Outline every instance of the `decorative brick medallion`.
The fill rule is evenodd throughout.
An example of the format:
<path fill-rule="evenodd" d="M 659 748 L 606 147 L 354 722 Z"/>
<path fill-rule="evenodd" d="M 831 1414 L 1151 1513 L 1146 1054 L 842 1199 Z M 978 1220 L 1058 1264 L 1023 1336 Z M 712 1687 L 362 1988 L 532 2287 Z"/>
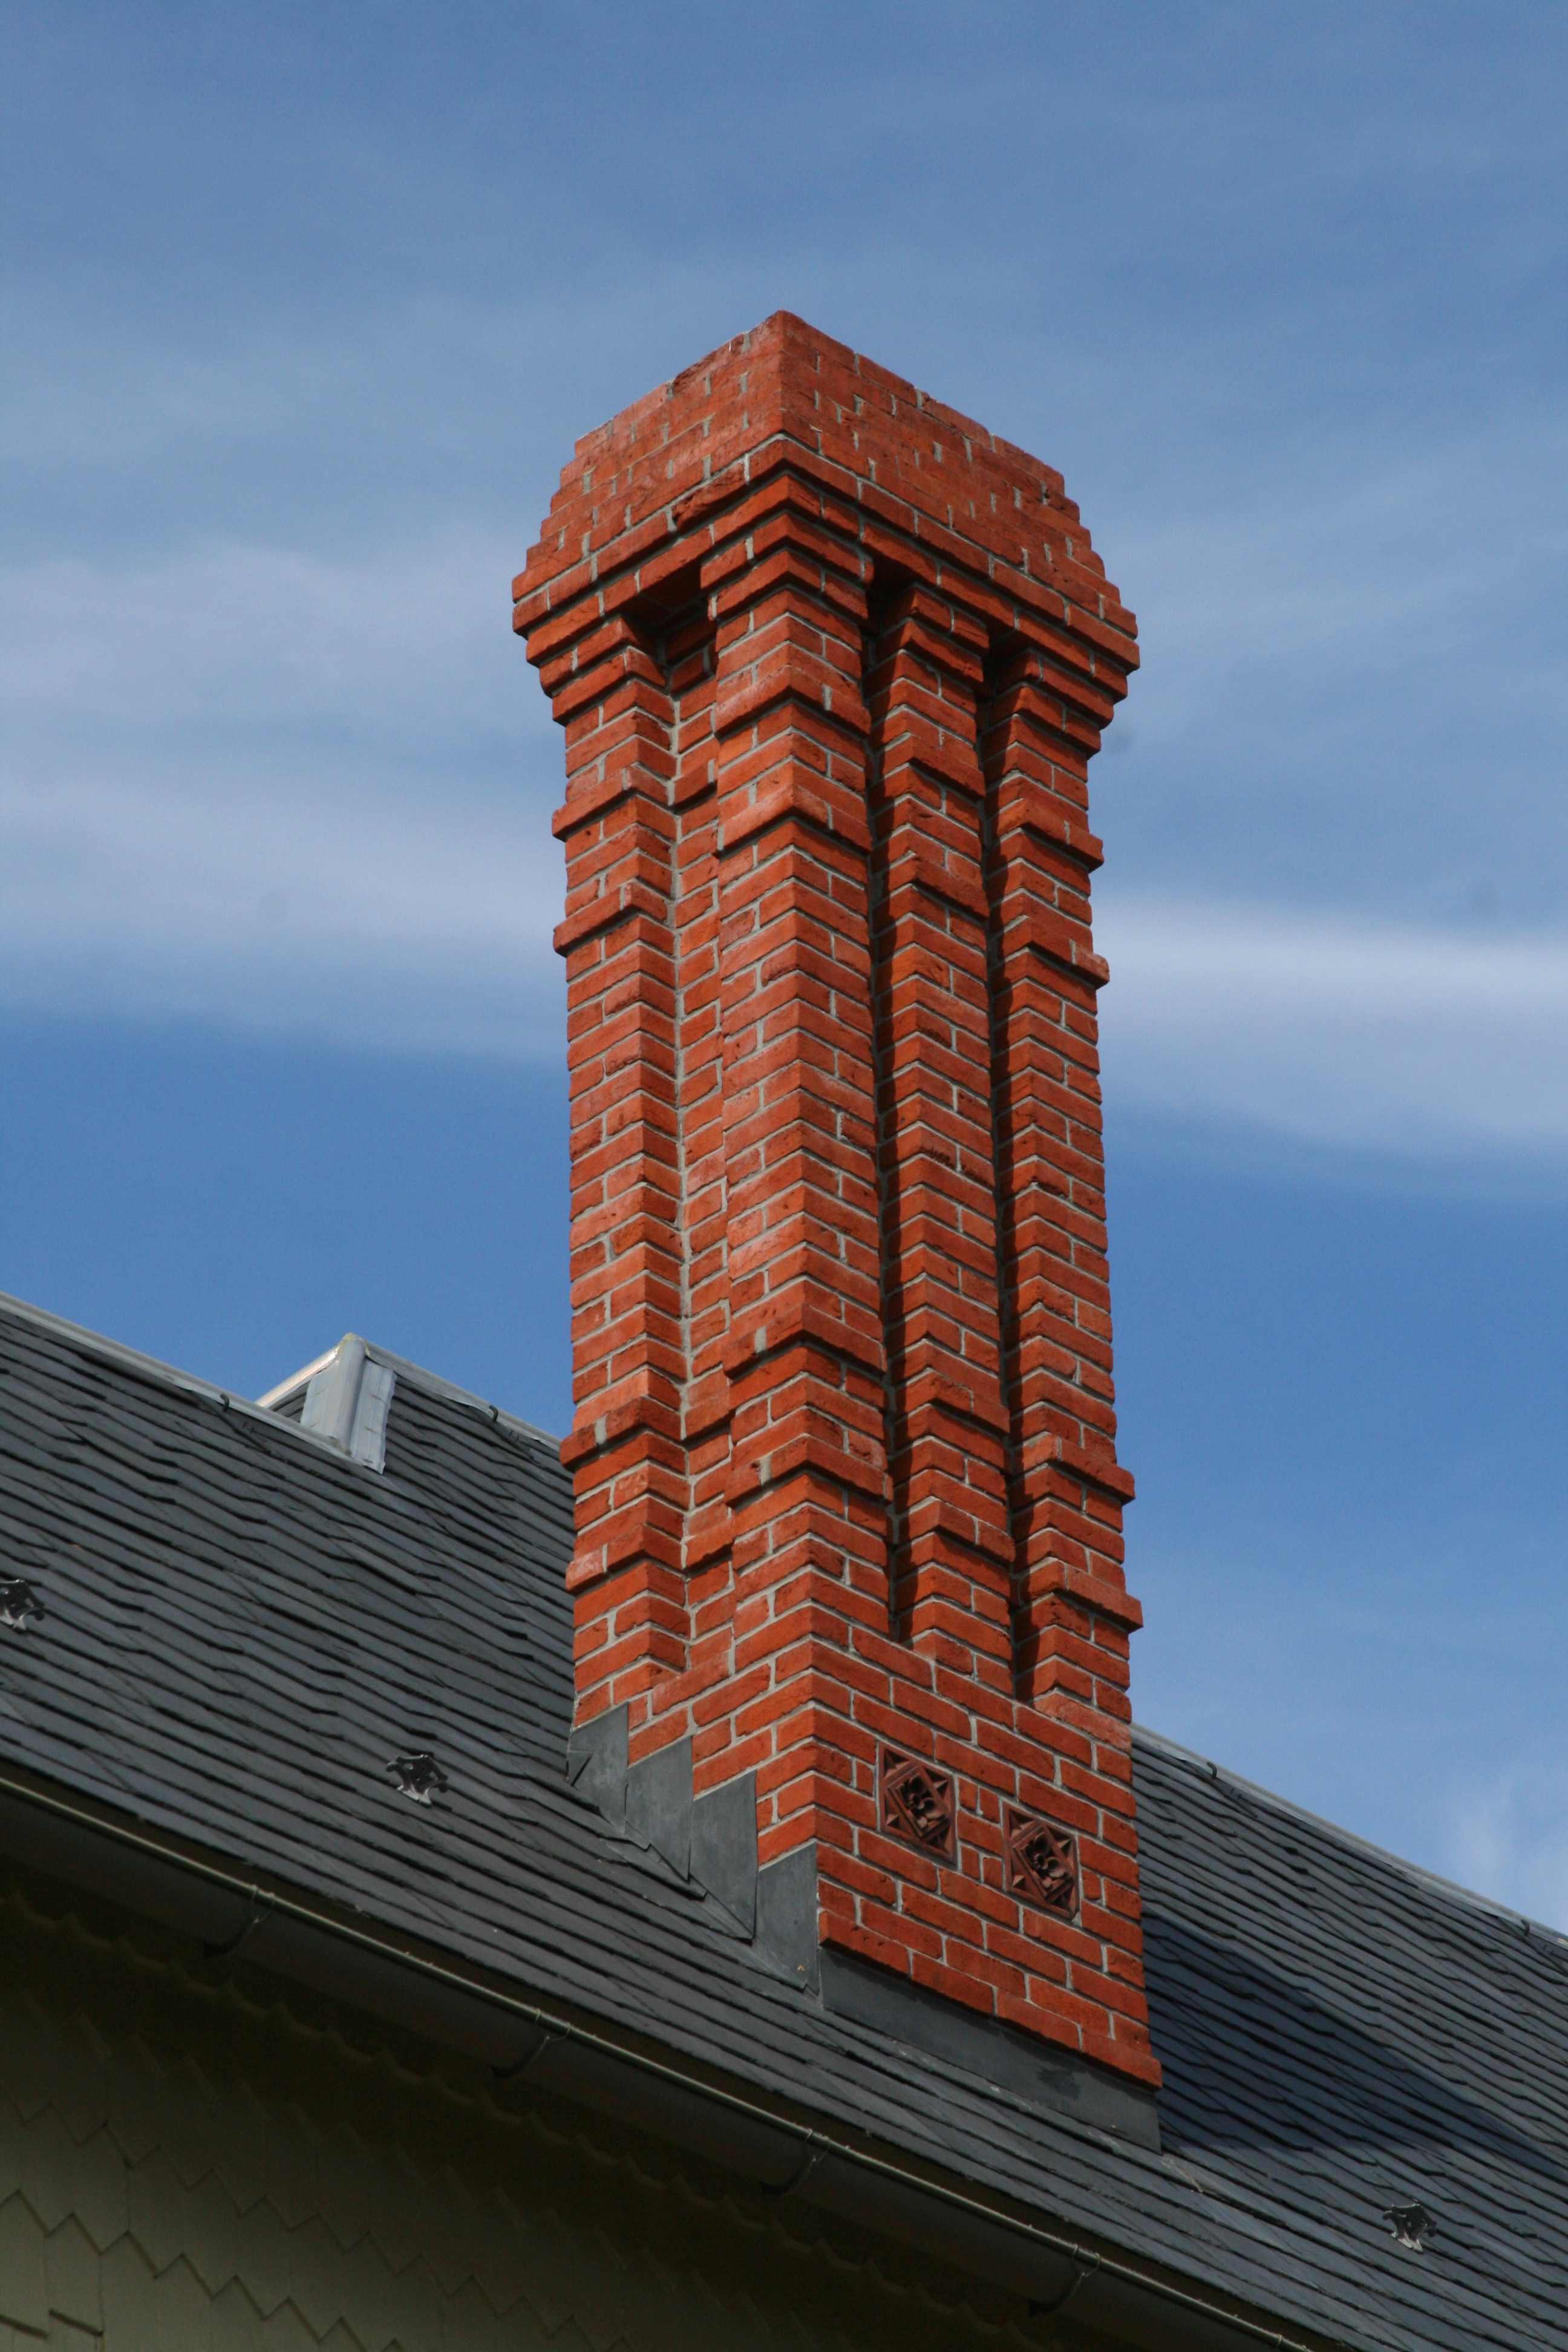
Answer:
<path fill-rule="evenodd" d="M 952 1860 L 954 1855 L 955 1794 L 952 1777 L 928 1764 L 885 1748 L 879 1763 L 883 1826 L 888 1832 L 925 1851 Z"/>
<path fill-rule="evenodd" d="M 1008 1807 L 1005 1811 L 1005 1841 L 1008 1891 L 1046 1910 L 1068 1918 L 1077 1913 L 1079 1886 L 1076 1843 L 1070 1833 L 1045 1821 Z"/>

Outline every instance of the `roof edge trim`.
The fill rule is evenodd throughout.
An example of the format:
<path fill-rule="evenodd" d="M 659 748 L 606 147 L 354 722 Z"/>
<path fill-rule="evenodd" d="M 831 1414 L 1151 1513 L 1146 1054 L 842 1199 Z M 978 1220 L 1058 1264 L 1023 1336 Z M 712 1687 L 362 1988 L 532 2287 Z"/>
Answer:
<path fill-rule="evenodd" d="M 226 1389 L 8 1294 L 0 1293 L 0 1316 L 7 1316 L 60 1339 L 148 1382 L 257 1422 L 271 1432 L 285 1432 L 313 1450 L 342 1463 L 352 1458 L 328 1439 L 271 1412 L 237 1391 Z"/>
<path fill-rule="evenodd" d="M 0 1316 L 13 1317 L 152 1382 L 262 1421 L 268 1429 L 285 1430 L 340 1459 L 344 1458 L 337 1449 L 278 1413 L 276 1408 L 334 1359 L 341 1341 L 256 1401 L 10 1294 L 0 1292 Z M 364 1341 L 368 1359 L 391 1370 L 398 1379 L 438 1399 L 469 1408 L 500 1427 L 558 1452 L 560 1441 L 555 1433 L 526 1421 L 390 1350 Z"/>

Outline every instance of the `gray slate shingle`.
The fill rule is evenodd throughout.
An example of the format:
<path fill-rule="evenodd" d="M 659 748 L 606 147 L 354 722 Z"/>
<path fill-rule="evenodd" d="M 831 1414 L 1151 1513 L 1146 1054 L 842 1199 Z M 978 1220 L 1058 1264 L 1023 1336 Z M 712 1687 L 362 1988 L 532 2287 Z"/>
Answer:
<path fill-rule="evenodd" d="M 435 1384 L 399 1378 L 381 1475 L 337 1456 L 293 1427 L 15 1306 L 0 1306 L 0 1572 L 27 1576 L 47 1613 L 25 1633 L 0 1628 L 0 1754 L 81 1792 L 411 1932 L 853 2126 L 1364 2352 L 1568 2346 L 1568 1943 L 1426 1876 L 1144 1732 L 1135 1759 L 1152 2034 L 1165 2074 L 1158 2156 L 1030 2108 L 965 2072 L 816 2006 L 770 1969 L 726 1916 L 572 1793 L 561 1771 L 570 1715 L 570 1488 L 551 1444 Z M 389 1760 L 427 1748 L 449 1783 L 429 1808 L 398 1795 Z M 1397 2245 L 1383 2210 L 1419 2201 L 1436 2221 L 1425 2252 Z"/>

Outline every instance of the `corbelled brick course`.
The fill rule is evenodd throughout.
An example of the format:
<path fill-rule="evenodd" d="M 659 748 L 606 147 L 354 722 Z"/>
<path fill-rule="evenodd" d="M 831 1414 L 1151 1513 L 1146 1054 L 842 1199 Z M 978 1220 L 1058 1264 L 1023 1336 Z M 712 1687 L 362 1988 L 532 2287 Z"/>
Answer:
<path fill-rule="evenodd" d="M 581 440 L 515 593 L 515 619 L 566 733 L 566 919 L 573 1148 L 574 1590 L 578 1719 L 626 1703 L 633 1760 L 689 1733 L 699 1792 L 754 1770 L 761 1863 L 815 1847 L 821 1938 L 1153 2083 L 1142 1991 L 1127 1689 L 1127 1639 L 1140 1614 L 1123 1582 L 1121 1511 L 1132 1482 L 1116 1462 L 1097 1055 L 1087 763 L 1137 661 L 1134 632 L 1055 472 L 782 313 Z"/>

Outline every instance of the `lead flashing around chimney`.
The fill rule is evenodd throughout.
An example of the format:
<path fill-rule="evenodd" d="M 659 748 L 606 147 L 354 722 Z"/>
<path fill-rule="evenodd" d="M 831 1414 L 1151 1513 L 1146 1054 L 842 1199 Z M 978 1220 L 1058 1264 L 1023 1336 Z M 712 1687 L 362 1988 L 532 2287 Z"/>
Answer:
<path fill-rule="evenodd" d="M 772 1963 L 805 1990 L 814 1995 L 819 1992 L 821 1951 L 817 1920 L 817 1852 L 814 1842 L 795 1850 L 758 1873 L 756 1885 L 755 1938 L 757 1948 Z"/>
<path fill-rule="evenodd" d="M 1069 2116 L 1084 2125 L 1157 2153 L 1161 2144 L 1156 2095 L 1073 2053 L 1016 2031 L 899 1976 L 819 1944 L 817 1916 L 817 1854 L 810 1843 L 762 1868 L 757 1862 L 755 1776 L 749 1772 L 700 1797 L 693 1797 L 691 1740 L 685 1737 L 631 1767 L 627 1764 L 628 1710 L 622 1705 L 572 1730 L 568 1749 L 567 1778 L 613 1827 L 658 1853 L 677 1874 L 716 1900 L 738 1924 L 760 1958 L 828 2011 L 980 2076 L 1022 2102 Z"/>
<path fill-rule="evenodd" d="M 1028 2104 L 1040 2104 L 1157 2153 L 1162 2147 L 1156 2095 L 1078 2057 L 976 2013 L 920 1986 L 828 1947 L 819 1955 L 823 2006 L 978 2074 Z"/>
<path fill-rule="evenodd" d="M 691 1741 L 688 1737 L 628 1769 L 628 1715 L 624 1705 L 574 1728 L 568 1747 L 567 1776 L 577 1791 L 595 1804 L 609 1822 L 655 1851 L 676 1873 L 718 1900 L 750 1941 L 757 1935 L 758 1871 L 754 1773 L 748 1773 L 699 1798 L 693 1795 Z"/>
<path fill-rule="evenodd" d="M 688 1736 L 642 1760 L 628 1772 L 626 1787 L 626 1826 L 632 1834 L 657 1851 L 682 1880 L 689 1876 L 693 1804 L 691 1740 Z"/>
<path fill-rule="evenodd" d="M 568 1746 L 567 1776 L 572 1784 L 601 1811 L 613 1827 L 622 1828 L 626 1822 L 628 1768 L 628 1710 L 624 1704 L 572 1728 Z"/>
<path fill-rule="evenodd" d="M 391 1368 L 371 1358 L 363 1339 L 349 1333 L 327 1360 L 312 1374 L 306 1388 L 300 1423 L 302 1430 L 320 1436 L 353 1459 L 379 1472 L 384 1468 L 386 1419 L 396 1381 Z"/>
<path fill-rule="evenodd" d="M 690 1875 L 723 1905 L 751 1938 L 758 1934 L 758 1868 L 755 1776 L 752 1771 L 693 1801 L 690 1810 Z"/>

